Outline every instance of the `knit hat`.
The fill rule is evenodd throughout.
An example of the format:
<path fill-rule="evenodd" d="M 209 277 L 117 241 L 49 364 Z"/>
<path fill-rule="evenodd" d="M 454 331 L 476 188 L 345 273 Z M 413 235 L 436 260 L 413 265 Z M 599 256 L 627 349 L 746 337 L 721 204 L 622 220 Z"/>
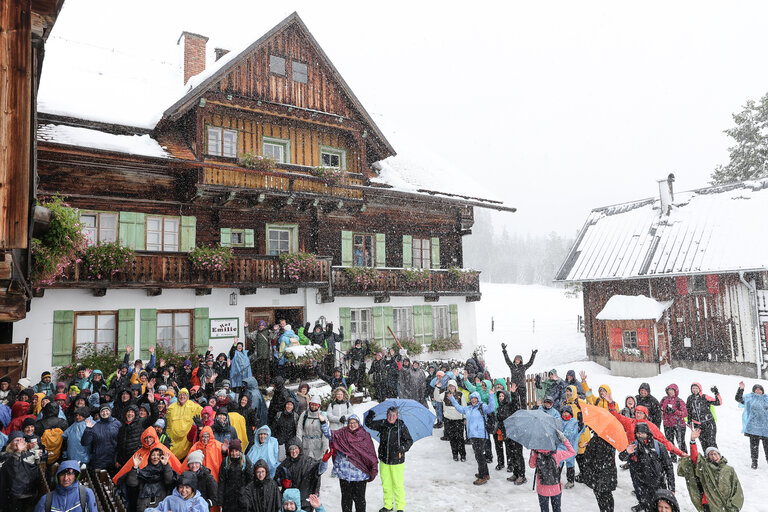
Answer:
<path fill-rule="evenodd" d="M 301 443 L 298 438 L 294 437 L 295 438 L 290 439 L 287 444 L 287 449 L 289 450 L 295 446 L 296 447 L 300 449 L 301 449 Z"/>
<path fill-rule="evenodd" d="M 356 420 L 359 426 L 361 423 L 359 416 L 355 414 L 352 414 L 347 417 L 347 425 L 350 420 Z"/>
<path fill-rule="evenodd" d="M 109 410 L 111 413 L 111 405 L 110 407 L 109 403 L 103 403 L 99 408 L 99 412 L 100 412 L 105 409 Z"/>
<path fill-rule="evenodd" d="M 557 370 L 553 368 L 554 369 L 551 369 L 548 373 L 548 375 L 557 375 Z"/>
<path fill-rule="evenodd" d="M 193 463 L 197 463 L 202 464 L 204 459 L 204 455 L 202 451 L 198 450 L 197 450 L 190 452 L 187 458 L 187 464 Z"/>
<path fill-rule="evenodd" d="M 75 414 L 80 416 L 85 419 L 86 419 L 90 416 L 90 412 L 89 408 L 85 407 L 81 407 L 76 409 Z"/>
<path fill-rule="evenodd" d="M 159 428 L 164 429 L 166 425 L 166 423 L 165 419 L 161 418 L 160 418 L 155 422 L 154 426 L 161 427 Z"/>
<path fill-rule="evenodd" d="M 30 379 L 26 378 L 22 378 L 18 380 L 18 382 L 19 386 L 23 389 L 29 388 L 31 384 L 31 383 Z"/>
<path fill-rule="evenodd" d="M 715 446 L 709 446 L 705 451 L 705 455 L 708 457 L 712 452 L 716 452 L 719 454 L 721 453 L 717 447 Z"/>
<path fill-rule="evenodd" d="M 546 403 L 548 402 L 553 404 L 554 402 L 554 401 L 553 397 L 549 396 L 547 396 L 543 399 L 542 403 Z"/>
<path fill-rule="evenodd" d="M 227 388 L 231 387 L 231 383 L 230 380 L 226 379 L 223 379 L 221 382 L 221 386 L 225 388 Z"/>
<path fill-rule="evenodd" d="M 23 430 L 28 426 L 35 426 L 36 422 L 35 418 L 27 418 L 23 420 L 21 428 Z"/>
<path fill-rule="evenodd" d="M 316 395 L 312 395 L 309 400 L 309 404 L 314 404 L 321 405 L 321 400 L 320 396 Z"/>
<path fill-rule="evenodd" d="M 242 445 L 241 441 L 237 438 L 230 440 L 229 447 L 229 451 L 233 450 L 242 451 Z"/>
<path fill-rule="evenodd" d="M 51 372 L 49 371 L 43 371 L 41 375 L 41 380 L 45 378 L 46 377 L 51 377 Z"/>
<path fill-rule="evenodd" d="M 186 359 L 183 363 L 183 366 L 192 366 L 192 363 L 190 359 Z"/>
<path fill-rule="evenodd" d="M 24 435 L 22 431 L 17 430 L 10 433 L 8 439 L 7 444 L 11 444 L 15 439 L 20 438 L 24 439 Z"/>
<path fill-rule="evenodd" d="M 67 398 L 66 394 L 62 393 L 59 393 L 55 395 L 55 400 L 66 400 Z"/>
<path fill-rule="evenodd" d="M 56 388 L 57 390 L 62 389 L 66 389 L 66 384 L 63 382 L 58 382 L 56 386 Z"/>

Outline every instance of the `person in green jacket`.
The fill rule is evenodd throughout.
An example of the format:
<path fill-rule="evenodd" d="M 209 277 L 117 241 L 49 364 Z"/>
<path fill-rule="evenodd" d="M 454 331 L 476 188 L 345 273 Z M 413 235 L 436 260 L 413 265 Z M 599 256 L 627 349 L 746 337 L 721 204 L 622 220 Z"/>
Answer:
<path fill-rule="evenodd" d="M 470 393 L 477 392 L 481 395 L 481 401 L 485 404 L 489 404 L 489 397 L 493 390 L 492 384 L 490 380 L 482 380 L 478 377 L 475 378 L 475 384 L 472 384 L 467 378 L 467 373 L 465 369 L 463 374 L 464 378 L 463 381 L 465 387 Z"/>
<path fill-rule="evenodd" d="M 695 508 L 700 512 L 706 511 L 713 512 L 738 512 L 742 508 L 744 501 L 743 491 L 734 469 L 727 464 L 727 460 L 721 455 L 717 447 L 711 446 L 706 449 L 705 457 L 698 457 L 696 441 L 700 434 L 700 430 L 696 429 L 691 432 L 690 456 L 680 460 L 678 467 L 678 475 L 685 478 L 690 497 Z"/>

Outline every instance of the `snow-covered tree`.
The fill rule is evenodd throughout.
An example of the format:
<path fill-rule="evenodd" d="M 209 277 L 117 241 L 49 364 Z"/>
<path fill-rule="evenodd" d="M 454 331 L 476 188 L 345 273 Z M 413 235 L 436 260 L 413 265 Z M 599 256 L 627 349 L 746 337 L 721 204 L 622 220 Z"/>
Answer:
<path fill-rule="evenodd" d="M 747 102 L 742 111 L 733 115 L 736 126 L 725 130 L 725 133 L 735 140 L 736 144 L 729 148 L 730 158 L 729 163 L 723 166 L 717 166 L 711 176 L 713 185 L 758 178 L 768 176 L 768 93 L 758 103 L 753 100 Z"/>

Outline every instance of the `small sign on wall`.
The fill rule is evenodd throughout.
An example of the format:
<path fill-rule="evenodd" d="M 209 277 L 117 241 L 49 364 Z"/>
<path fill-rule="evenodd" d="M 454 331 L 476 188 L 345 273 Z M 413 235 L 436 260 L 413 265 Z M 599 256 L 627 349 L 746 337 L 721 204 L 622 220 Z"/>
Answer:
<path fill-rule="evenodd" d="M 233 338 L 239 336 L 239 318 L 210 318 L 210 339 L 223 338 Z"/>
<path fill-rule="evenodd" d="M 691 338 L 687 337 L 685 337 L 683 341 L 684 343 L 684 347 L 687 348 L 691 348 L 692 344 Z"/>

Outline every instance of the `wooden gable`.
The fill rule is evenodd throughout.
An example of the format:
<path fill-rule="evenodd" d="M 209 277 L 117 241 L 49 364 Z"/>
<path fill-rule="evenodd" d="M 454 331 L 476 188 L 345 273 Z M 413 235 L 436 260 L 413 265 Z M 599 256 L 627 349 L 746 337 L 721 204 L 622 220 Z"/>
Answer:
<path fill-rule="evenodd" d="M 275 34 L 248 55 L 239 59 L 237 65 L 223 76 L 219 82 L 211 89 L 224 93 L 258 100 L 262 100 L 330 113 L 347 118 L 359 118 L 347 96 L 336 82 L 325 60 L 316 52 L 304 33 L 295 25 L 290 25 L 283 30 Z M 285 59 L 285 74 L 281 75 L 270 71 L 270 55 Z M 293 78 L 294 63 L 307 65 L 307 82 L 303 83 Z"/>

